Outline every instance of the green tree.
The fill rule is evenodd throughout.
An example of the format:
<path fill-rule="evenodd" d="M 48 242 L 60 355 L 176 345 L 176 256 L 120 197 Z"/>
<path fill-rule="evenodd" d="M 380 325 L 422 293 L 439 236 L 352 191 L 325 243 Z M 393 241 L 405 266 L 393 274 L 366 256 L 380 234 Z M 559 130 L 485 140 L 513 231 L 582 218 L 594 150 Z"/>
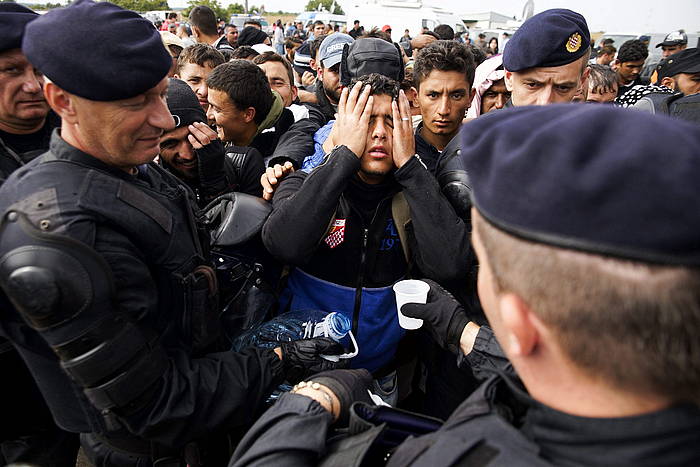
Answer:
<path fill-rule="evenodd" d="M 309 0 L 305 8 L 305 11 L 316 11 L 319 5 L 321 5 L 323 9 L 328 11 L 333 14 L 343 15 L 344 13 L 341 7 L 333 0 Z"/>
<path fill-rule="evenodd" d="M 218 0 L 190 0 L 187 7 L 182 12 L 183 18 L 187 18 L 192 8 L 196 6 L 207 6 L 213 10 L 217 18 L 224 19 L 227 23 L 232 14 L 243 14 L 245 9 L 243 5 L 236 3 L 231 3 L 227 8 L 222 7 Z"/>
<path fill-rule="evenodd" d="M 245 7 L 242 5 L 237 3 L 233 3 L 228 6 L 226 10 L 227 12 L 226 20 L 228 23 L 228 18 L 233 14 L 241 14 L 245 13 Z"/>
<path fill-rule="evenodd" d="M 228 18 L 227 9 L 221 6 L 218 0 L 190 0 L 187 7 L 182 11 L 183 18 L 187 18 L 191 10 L 196 6 L 207 6 L 213 10 L 217 18 Z"/>
<path fill-rule="evenodd" d="M 110 0 L 115 4 L 123 8 L 139 12 L 159 10 L 168 10 L 169 8 L 167 0 Z"/>

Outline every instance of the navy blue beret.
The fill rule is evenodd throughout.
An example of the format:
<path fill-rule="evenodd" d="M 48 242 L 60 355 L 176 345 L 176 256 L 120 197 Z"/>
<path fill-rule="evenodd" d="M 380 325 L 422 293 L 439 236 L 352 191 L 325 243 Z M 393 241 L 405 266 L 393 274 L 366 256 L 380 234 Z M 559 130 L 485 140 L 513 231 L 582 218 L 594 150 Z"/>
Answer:
<path fill-rule="evenodd" d="M 35 12 L 28 8 L 13 2 L 2 2 L 0 5 L 0 31 L 3 31 L 0 35 L 0 51 L 18 48 L 20 48 L 24 31 L 27 24 L 40 16 Z"/>
<path fill-rule="evenodd" d="M 462 156 L 472 184 L 474 204 L 483 217 L 502 230 L 522 238 L 565 248 L 647 262 L 675 265 L 700 266 L 700 159 L 700 127 L 680 120 L 609 106 L 573 104 L 515 108 L 487 114 L 462 127 Z"/>
<path fill-rule="evenodd" d="M 95 101 L 110 101 L 130 98 L 141 94 L 157 85 L 167 74 L 172 64 L 172 58 L 163 45 L 160 35 L 151 23 L 136 13 L 107 2 L 94 2 L 90 0 L 79 0 L 65 8 L 54 9 L 27 25 L 22 45 L 23 51 L 30 62 L 59 87 L 73 94 Z"/>
<path fill-rule="evenodd" d="M 506 44 L 503 55 L 503 65 L 506 70 L 516 72 L 535 67 L 553 67 L 565 65 L 575 61 L 582 57 L 588 50 L 590 46 L 590 34 L 585 18 L 580 14 L 567 9 L 550 9 L 533 16 L 525 21 Z"/>

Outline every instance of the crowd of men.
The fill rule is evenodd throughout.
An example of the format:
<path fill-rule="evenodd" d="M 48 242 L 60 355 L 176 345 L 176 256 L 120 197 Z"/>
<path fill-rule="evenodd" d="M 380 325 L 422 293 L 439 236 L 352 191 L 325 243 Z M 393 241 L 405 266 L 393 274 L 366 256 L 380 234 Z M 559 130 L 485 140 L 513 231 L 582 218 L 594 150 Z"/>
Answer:
<path fill-rule="evenodd" d="M 367 31 L 356 21 L 348 35 L 322 23 L 277 25 L 271 39 L 253 19 L 241 29 L 220 22 L 207 5 L 192 8 L 185 26 L 174 15 L 158 26 L 109 2 L 78 1 L 41 15 L 13 2 L 0 3 L 0 366 L 6 377 L 0 462 L 50 466 L 94 466 L 343 465 L 571 465 L 680 466 L 700 464 L 700 217 L 700 127 L 700 55 L 682 31 L 671 32 L 660 45 L 664 56 L 643 78 L 649 46 L 642 39 L 593 47 L 585 17 L 568 9 L 546 10 L 530 18 L 501 46 L 457 36 L 447 24 L 394 43 L 389 25 Z M 352 324 L 352 349 L 325 336 L 233 351 L 231 338 L 272 317 L 311 309 L 344 314 Z M 405 278 L 424 279 L 431 287 L 425 304 L 410 303 L 397 310 L 392 285 Z M 397 312 L 425 321 L 418 331 L 401 328 Z M 268 397 L 282 382 L 294 386 L 270 406 Z M 261 290 L 273 299 L 263 307 Z"/>

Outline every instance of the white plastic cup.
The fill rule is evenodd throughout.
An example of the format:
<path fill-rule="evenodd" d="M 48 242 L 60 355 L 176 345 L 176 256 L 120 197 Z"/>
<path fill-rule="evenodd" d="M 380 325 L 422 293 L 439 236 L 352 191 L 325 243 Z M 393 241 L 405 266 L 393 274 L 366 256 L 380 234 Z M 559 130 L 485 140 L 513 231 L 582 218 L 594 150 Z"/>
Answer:
<path fill-rule="evenodd" d="M 408 330 L 414 330 L 420 328 L 423 324 L 423 320 L 406 316 L 401 313 L 401 308 L 404 303 L 426 303 L 427 299 L 427 295 L 430 289 L 430 285 L 424 281 L 418 280 L 402 280 L 393 285 L 393 289 L 395 293 L 399 323 L 402 328 Z"/>

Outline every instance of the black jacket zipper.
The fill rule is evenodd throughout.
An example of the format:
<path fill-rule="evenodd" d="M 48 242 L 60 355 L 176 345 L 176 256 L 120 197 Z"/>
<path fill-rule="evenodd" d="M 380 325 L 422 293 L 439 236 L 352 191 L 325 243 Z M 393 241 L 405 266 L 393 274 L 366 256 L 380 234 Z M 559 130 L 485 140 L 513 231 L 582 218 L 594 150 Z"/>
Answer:
<path fill-rule="evenodd" d="M 369 228 L 363 225 L 363 237 L 361 251 L 359 272 L 355 295 L 355 300 L 353 313 L 352 332 L 357 339 L 358 331 L 360 310 L 362 302 L 362 293 L 364 282 L 364 277 Z M 370 222 L 369 227 L 374 227 L 377 215 L 388 198 L 390 201 L 394 195 L 383 199 L 379 202 Z M 357 212 L 356 213 L 361 220 L 362 218 L 361 213 Z"/>

